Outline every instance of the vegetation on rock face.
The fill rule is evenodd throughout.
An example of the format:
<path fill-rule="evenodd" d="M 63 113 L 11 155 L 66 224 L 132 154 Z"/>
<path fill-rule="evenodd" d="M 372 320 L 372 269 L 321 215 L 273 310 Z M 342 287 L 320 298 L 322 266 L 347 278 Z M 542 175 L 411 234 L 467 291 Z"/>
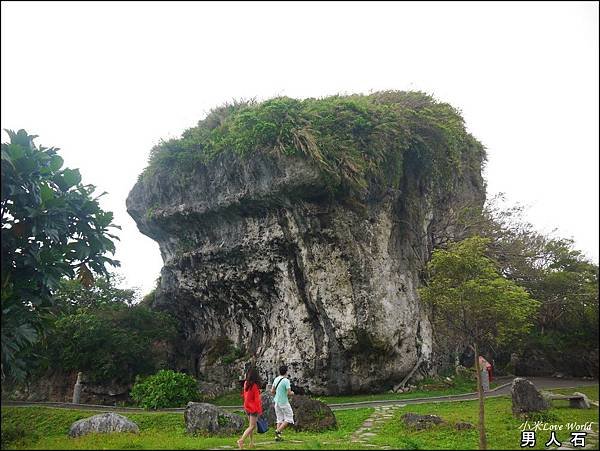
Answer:
<path fill-rule="evenodd" d="M 247 351 L 243 346 L 240 348 L 236 347 L 232 341 L 226 336 L 218 336 L 213 342 L 210 350 L 207 355 L 207 360 L 209 364 L 213 364 L 219 360 L 224 364 L 230 364 L 239 359 L 247 356 Z"/>
<path fill-rule="evenodd" d="M 384 340 L 382 340 L 372 334 L 368 330 L 357 327 L 351 330 L 351 335 L 353 339 L 353 344 L 347 351 L 348 358 L 356 358 L 360 360 L 366 360 L 371 361 L 384 360 L 390 357 L 393 352 L 394 352 L 392 346 Z"/>
<path fill-rule="evenodd" d="M 138 405 L 147 409 L 153 409 L 173 407 L 182 407 L 191 401 L 195 401 L 199 399 L 199 394 L 196 380 L 192 377 L 186 374 L 177 372 L 170 370 L 160 370 L 159 372 L 140 381 L 136 382 L 131 391 L 131 396 L 138 404 Z"/>
<path fill-rule="evenodd" d="M 52 304 L 53 295 L 63 277 L 76 278 L 89 285 L 94 281 L 93 273 L 108 274 L 105 265 L 117 266 L 118 262 L 105 256 L 107 252 L 115 253 L 114 238 L 108 231 L 116 227 L 113 223 L 113 213 L 101 210 L 97 197 L 91 197 L 96 187 L 82 184 L 80 171 L 62 167 L 63 161 L 56 148 L 36 147 L 33 141 L 36 136 L 28 135 L 23 129 L 16 132 L 7 130 L 11 142 L 1 144 L 2 162 L 1 236 L 2 246 L 1 284 L 2 316 L 2 379 L 24 380 L 30 356 L 28 352 L 44 333 L 47 327 L 45 319 Z"/>
<path fill-rule="evenodd" d="M 312 98 L 301 100 L 284 97 L 275 98 L 259 103 L 253 101 L 228 104 L 214 110 L 195 127 L 184 131 L 182 138 L 169 140 L 152 149 L 145 177 L 163 168 L 174 169 L 182 172 L 207 161 L 224 152 L 232 152 L 243 157 L 259 152 L 303 156 L 314 162 L 323 173 L 334 192 L 360 192 L 373 185 L 397 188 L 405 165 L 414 171 L 425 171 L 438 186 L 445 187 L 455 172 L 460 172 L 464 163 L 476 165 L 478 171 L 485 156 L 482 145 L 466 132 L 463 120 L 458 111 L 446 103 L 437 102 L 430 96 L 417 92 L 384 91 L 368 95 L 333 96 L 321 99 Z"/>

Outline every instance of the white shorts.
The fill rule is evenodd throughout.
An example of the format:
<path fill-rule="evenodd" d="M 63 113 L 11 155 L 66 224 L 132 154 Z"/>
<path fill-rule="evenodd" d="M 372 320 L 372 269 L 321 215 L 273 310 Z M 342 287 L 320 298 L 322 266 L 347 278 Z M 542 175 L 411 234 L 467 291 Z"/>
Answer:
<path fill-rule="evenodd" d="M 293 413 L 291 406 L 289 403 L 281 405 L 277 404 L 274 405 L 277 419 L 276 421 L 278 424 L 285 422 L 290 424 L 294 424 Z"/>

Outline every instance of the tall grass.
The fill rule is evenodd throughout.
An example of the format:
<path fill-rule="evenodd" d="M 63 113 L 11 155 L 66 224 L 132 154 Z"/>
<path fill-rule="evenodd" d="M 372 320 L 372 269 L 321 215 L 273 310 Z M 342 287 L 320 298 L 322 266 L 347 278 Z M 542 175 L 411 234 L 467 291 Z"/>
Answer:
<path fill-rule="evenodd" d="M 448 185 L 455 173 L 462 171 L 465 162 L 479 167 L 486 156 L 483 147 L 466 130 L 460 113 L 450 105 L 439 102 L 424 93 L 416 92 L 385 91 L 367 95 L 333 96 L 320 99 L 311 98 L 302 100 L 285 97 L 278 97 L 260 103 L 253 101 L 232 103 L 214 109 L 196 126 L 185 131 L 181 138 L 164 141 L 153 149 L 143 177 L 149 177 L 162 169 L 188 171 L 199 164 L 207 163 L 223 152 L 231 152 L 242 157 L 249 157 L 259 152 L 307 158 L 317 166 L 334 192 L 362 193 L 370 186 L 398 188 L 406 164 L 411 165 L 410 170 L 426 172 L 442 187 Z"/>

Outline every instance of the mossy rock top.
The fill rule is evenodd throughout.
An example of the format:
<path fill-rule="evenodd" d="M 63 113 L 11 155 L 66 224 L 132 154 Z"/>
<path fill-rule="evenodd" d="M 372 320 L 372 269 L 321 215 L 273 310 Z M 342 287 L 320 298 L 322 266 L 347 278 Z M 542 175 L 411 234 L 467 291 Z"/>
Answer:
<path fill-rule="evenodd" d="M 406 171 L 430 177 L 435 185 L 441 188 L 449 188 L 457 173 L 462 173 L 466 166 L 479 172 L 485 157 L 484 147 L 466 131 L 462 117 L 456 109 L 421 92 L 384 91 L 366 95 L 333 96 L 319 99 L 311 98 L 300 100 L 287 97 L 279 97 L 261 102 L 250 101 L 227 104 L 213 110 L 196 126 L 185 131 L 181 138 L 164 141 L 152 149 L 148 166 L 140 178 L 145 179 L 173 173 L 185 174 L 213 160 L 220 154 L 230 153 L 246 160 L 263 153 L 304 158 L 319 169 L 332 193 L 341 194 L 363 194 L 374 189 L 398 188 Z"/>

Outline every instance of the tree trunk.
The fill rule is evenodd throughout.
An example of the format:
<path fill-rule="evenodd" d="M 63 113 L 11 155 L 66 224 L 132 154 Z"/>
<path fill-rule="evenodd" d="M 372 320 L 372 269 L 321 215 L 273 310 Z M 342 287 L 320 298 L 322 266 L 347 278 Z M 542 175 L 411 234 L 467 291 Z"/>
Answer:
<path fill-rule="evenodd" d="M 479 354 L 476 342 L 473 347 L 475 354 L 475 366 L 477 381 L 477 387 L 479 403 L 479 450 L 487 450 L 487 443 L 485 431 L 484 406 L 484 401 L 482 384 L 481 379 L 479 360 Z"/>

